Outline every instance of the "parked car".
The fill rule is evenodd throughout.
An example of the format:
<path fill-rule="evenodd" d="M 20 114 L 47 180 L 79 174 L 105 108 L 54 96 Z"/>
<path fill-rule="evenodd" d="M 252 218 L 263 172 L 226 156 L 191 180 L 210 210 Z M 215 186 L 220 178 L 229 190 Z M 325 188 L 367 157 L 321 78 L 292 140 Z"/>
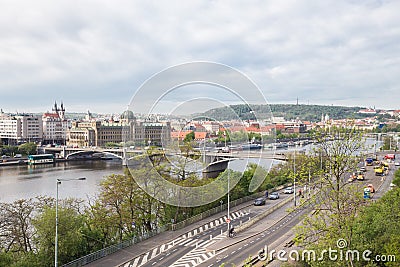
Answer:
<path fill-rule="evenodd" d="M 274 200 L 279 199 L 279 193 L 277 192 L 273 192 L 269 195 L 269 199 Z"/>
<path fill-rule="evenodd" d="M 288 187 L 284 189 L 284 193 L 286 194 L 290 194 L 294 193 L 294 191 L 293 187 Z"/>
<path fill-rule="evenodd" d="M 254 206 L 258 206 L 265 205 L 266 203 L 266 199 L 263 197 L 261 197 L 254 200 Z"/>
<path fill-rule="evenodd" d="M 400 166 L 400 162 L 395 162 L 395 166 Z"/>
<path fill-rule="evenodd" d="M 22 156 L 22 154 L 17 154 L 13 157 L 16 158 L 21 158 Z"/>
<path fill-rule="evenodd" d="M 367 171 L 365 166 L 361 166 L 363 167 L 360 167 L 360 171 L 365 172 Z"/>

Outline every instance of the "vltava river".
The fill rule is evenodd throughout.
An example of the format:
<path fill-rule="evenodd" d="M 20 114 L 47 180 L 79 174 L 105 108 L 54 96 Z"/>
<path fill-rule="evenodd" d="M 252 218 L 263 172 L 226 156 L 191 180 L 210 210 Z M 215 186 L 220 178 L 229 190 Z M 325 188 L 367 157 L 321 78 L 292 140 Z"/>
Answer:
<path fill-rule="evenodd" d="M 59 198 L 73 197 L 87 199 L 98 193 L 100 181 L 106 176 L 113 174 L 123 174 L 123 169 L 121 161 L 100 161 L 65 162 L 54 165 L 43 165 L 29 166 L 25 165 L 19 166 L 6 166 L 0 167 L 0 202 L 12 202 L 18 199 L 25 198 L 32 198 L 40 195 L 56 197 L 56 179 L 73 179 L 86 176 L 86 180 L 80 181 L 66 181 L 59 185 Z"/>

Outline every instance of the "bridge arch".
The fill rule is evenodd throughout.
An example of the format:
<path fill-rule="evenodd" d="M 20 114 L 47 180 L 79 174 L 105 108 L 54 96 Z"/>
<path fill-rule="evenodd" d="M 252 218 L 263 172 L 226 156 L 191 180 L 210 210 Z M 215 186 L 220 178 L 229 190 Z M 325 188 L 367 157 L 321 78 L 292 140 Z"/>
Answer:
<path fill-rule="evenodd" d="M 81 150 L 83 151 L 77 151 L 67 155 L 65 158 L 68 159 L 70 159 L 71 156 L 84 155 L 92 155 L 96 153 L 100 153 L 106 155 L 110 155 L 116 158 L 123 160 L 123 157 L 117 154 L 109 152 L 93 150 L 89 151 Z"/>

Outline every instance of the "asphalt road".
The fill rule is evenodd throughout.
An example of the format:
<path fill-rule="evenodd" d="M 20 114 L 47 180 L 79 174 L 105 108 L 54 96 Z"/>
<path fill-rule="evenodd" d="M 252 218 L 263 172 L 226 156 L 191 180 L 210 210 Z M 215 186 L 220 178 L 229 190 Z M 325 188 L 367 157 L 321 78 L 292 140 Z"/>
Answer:
<path fill-rule="evenodd" d="M 277 218 L 275 218 L 276 223 L 262 231 L 258 234 L 250 238 L 229 247 L 208 261 L 197 266 L 204 267 L 215 267 L 224 264 L 227 266 L 241 266 L 245 260 L 254 255 L 258 255 L 259 251 L 263 249 L 270 244 L 271 244 L 283 236 L 302 220 L 303 216 L 309 213 L 311 210 L 308 206 L 304 206 L 290 213 L 285 214 L 284 216 L 276 214 Z M 259 222 L 261 225 L 267 223 L 264 221 L 272 218 L 267 218 Z M 287 205 L 280 210 L 286 210 Z M 292 206 L 291 202 L 288 206 Z"/>
<path fill-rule="evenodd" d="M 312 208 L 305 206 L 303 208 L 293 213 L 286 216 L 275 225 L 269 228 L 258 235 L 236 245 L 229 247 L 217 256 L 202 264 L 197 265 L 203 267 L 213 267 L 219 266 L 224 263 L 228 266 L 242 266 L 245 260 L 251 257 L 258 255 L 260 251 L 266 247 L 270 249 L 269 244 L 275 243 L 279 239 L 287 233 L 302 220 L 303 216 L 307 215 L 311 212 Z M 376 200 L 389 190 L 391 181 L 392 181 L 394 172 L 399 168 L 390 163 L 389 175 L 385 176 L 375 176 L 372 166 L 368 166 L 364 181 L 353 181 L 358 185 L 361 191 L 368 184 L 373 184 L 376 191 L 373 195 L 372 199 Z"/>
<path fill-rule="evenodd" d="M 132 267 L 145 266 L 143 267 L 164 266 L 174 267 L 183 266 L 196 266 L 199 262 L 206 261 L 215 256 L 215 254 L 206 250 L 206 247 L 211 244 L 215 243 L 226 238 L 227 224 L 223 223 L 218 225 L 210 225 L 206 228 L 204 227 L 195 234 L 191 234 L 182 238 L 178 238 L 174 240 L 174 244 L 170 246 L 171 243 L 166 245 L 164 243 L 164 249 L 160 249 L 162 245 L 159 247 L 152 250 L 119 266 Z M 232 220 L 231 223 L 236 229 L 240 224 L 245 222 L 259 214 L 286 200 L 294 195 L 283 194 L 281 190 L 279 200 L 267 200 L 265 206 L 252 206 L 240 211 L 243 215 Z M 282 213 L 282 211 L 278 210 L 273 213 Z"/>

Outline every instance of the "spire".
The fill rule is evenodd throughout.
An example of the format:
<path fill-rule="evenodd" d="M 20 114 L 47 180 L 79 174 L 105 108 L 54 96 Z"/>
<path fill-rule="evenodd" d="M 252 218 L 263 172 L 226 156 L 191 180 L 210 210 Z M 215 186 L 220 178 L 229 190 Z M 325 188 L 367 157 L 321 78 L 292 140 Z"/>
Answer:
<path fill-rule="evenodd" d="M 55 100 L 53 111 L 57 113 L 58 111 L 57 103 Z"/>

